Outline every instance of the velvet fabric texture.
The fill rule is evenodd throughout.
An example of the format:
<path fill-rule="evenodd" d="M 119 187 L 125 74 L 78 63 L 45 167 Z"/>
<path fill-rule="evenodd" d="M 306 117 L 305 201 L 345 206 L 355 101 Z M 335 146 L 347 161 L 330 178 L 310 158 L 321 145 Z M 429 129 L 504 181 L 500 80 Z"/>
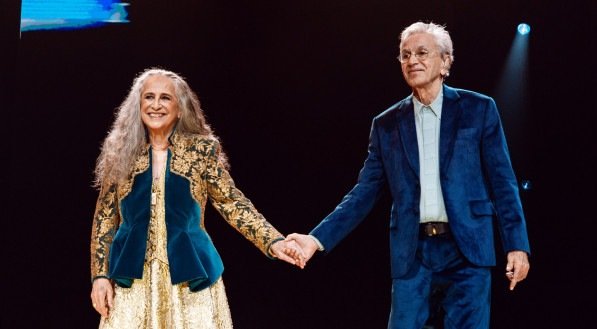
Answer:
<path fill-rule="evenodd" d="M 494 266 L 496 261 L 492 223 L 496 220 L 504 251 L 520 250 L 530 252 L 525 222 L 516 179 L 512 168 L 502 127 L 495 102 L 491 98 L 481 94 L 444 85 L 439 150 L 440 181 L 450 227 L 457 246 L 468 261 L 477 266 Z M 384 188 L 388 186 L 393 201 L 389 223 L 391 266 L 392 278 L 400 278 L 408 272 L 414 261 L 418 245 L 420 188 L 419 177 L 419 157 L 412 94 L 373 119 L 367 157 L 356 184 L 332 213 L 325 218 L 311 233 L 320 240 L 328 253 L 363 220 L 372 208 Z"/>
<path fill-rule="evenodd" d="M 419 155 L 412 95 L 394 105 L 373 119 L 367 157 L 356 184 L 331 214 L 326 217 L 311 233 L 323 244 L 326 252 L 330 251 L 364 219 L 373 207 L 382 190 L 389 189 L 392 199 L 392 205 L 389 223 L 391 268 L 393 282 L 392 307 L 388 328 L 418 329 L 423 326 L 429 313 L 427 302 L 432 288 L 438 283 L 448 287 L 442 302 L 446 315 L 444 323 L 448 329 L 487 328 L 489 313 L 490 266 L 495 265 L 496 259 L 493 237 L 494 220 L 499 231 L 505 252 L 516 250 L 530 252 L 525 221 L 516 181 L 495 102 L 489 97 L 470 91 L 444 86 L 439 146 L 439 170 L 441 188 L 451 233 L 449 241 L 442 242 L 441 238 L 419 239 L 420 201 Z"/>
<path fill-rule="evenodd" d="M 215 281 L 222 271 L 221 261 L 205 229 L 204 216 L 208 200 L 223 219 L 268 257 L 273 258 L 269 253 L 270 246 L 276 241 L 285 238 L 263 216 L 236 186 L 226 167 L 220 144 L 216 139 L 210 137 L 174 131 L 171 136 L 164 185 L 164 209 L 166 221 L 168 261 L 171 267 L 171 279 L 174 284 L 188 280 L 190 288 L 197 291 Z M 117 280 L 123 287 L 130 286 L 131 279 L 141 278 L 143 257 L 146 247 L 147 230 L 150 219 L 151 186 L 150 145 L 145 146 L 135 160 L 128 178 L 116 183 L 102 185 L 98 198 L 93 219 L 90 248 L 91 256 L 91 279 L 106 277 Z"/>
<path fill-rule="evenodd" d="M 172 285 L 188 281 L 191 291 L 198 291 L 211 285 L 220 277 L 224 269 L 222 261 L 210 238 L 200 225 L 201 209 L 190 193 L 190 181 L 166 169 L 165 194 L 166 229 L 168 238 L 167 249 Z M 147 236 L 150 214 L 151 188 L 152 182 L 151 153 L 150 151 L 149 168 L 145 171 L 135 176 L 131 192 L 121 201 L 120 206 L 123 220 L 113 240 L 110 255 L 110 278 L 123 287 L 130 287 L 134 279 L 140 279 L 143 274 L 143 266 L 147 243 Z M 170 164 L 171 152 L 168 150 L 168 168 Z"/>
<path fill-rule="evenodd" d="M 460 252 L 453 239 L 449 235 L 444 237 L 425 237 L 420 240 L 415 260 L 408 273 L 400 278 L 392 280 L 392 305 L 388 329 L 418 329 L 423 328 L 430 313 L 430 305 L 434 310 L 441 306 L 445 313 L 443 322 L 445 329 L 488 329 L 490 317 L 491 274 L 489 267 L 471 266 Z"/>

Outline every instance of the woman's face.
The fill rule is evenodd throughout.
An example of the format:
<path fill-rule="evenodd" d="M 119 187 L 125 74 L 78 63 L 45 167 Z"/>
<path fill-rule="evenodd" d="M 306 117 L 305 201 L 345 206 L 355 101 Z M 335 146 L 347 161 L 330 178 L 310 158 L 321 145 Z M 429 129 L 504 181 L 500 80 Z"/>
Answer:
<path fill-rule="evenodd" d="M 179 109 L 173 81 L 168 77 L 161 75 L 153 75 L 146 79 L 141 90 L 141 95 L 140 108 L 142 121 L 149 131 L 150 135 L 158 134 L 169 135 L 181 113 Z"/>

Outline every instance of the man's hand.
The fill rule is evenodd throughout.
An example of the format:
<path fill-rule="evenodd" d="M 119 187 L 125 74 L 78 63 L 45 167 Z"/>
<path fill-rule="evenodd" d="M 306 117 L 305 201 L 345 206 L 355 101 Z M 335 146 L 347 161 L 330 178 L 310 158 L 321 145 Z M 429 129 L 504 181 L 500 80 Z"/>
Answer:
<path fill-rule="evenodd" d="M 287 262 L 293 265 L 295 265 L 303 269 L 306 264 L 304 253 L 300 246 L 294 241 L 280 240 L 272 244 L 270 248 L 270 252 L 274 257 Z"/>
<path fill-rule="evenodd" d="M 286 241 L 295 241 L 302 249 L 305 258 L 305 262 L 308 262 L 314 254 L 318 249 L 318 245 L 311 236 L 297 233 L 293 233 L 286 237 Z"/>
<path fill-rule="evenodd" d="M 509 289 L 513 290 L 518 282 L 524 280 L 527 276 L 530 266 L 527 253 L 523 251 L 510 251 L 507 255 L 506 276 L 510 281 Z"/>

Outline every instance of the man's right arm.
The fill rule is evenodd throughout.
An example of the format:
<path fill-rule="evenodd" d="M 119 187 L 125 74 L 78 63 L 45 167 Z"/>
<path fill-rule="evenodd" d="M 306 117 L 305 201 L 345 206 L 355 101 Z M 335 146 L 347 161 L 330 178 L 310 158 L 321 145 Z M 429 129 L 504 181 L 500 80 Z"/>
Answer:
<path fill-rule="evenodd" d="M 376 127 L 376 121 L 374 120 L 372 126 L 369 142 L 368 155 L 360 172 L 357 183 L 353 188 L 342 200 L 338 206 L 307 235 L 301 234 L 290 234 L 287 239 L 296 241 L 303 249 L 307 261 L 318 250 L 329 252 L 363 220 L 373 207 L 380 195 L 383 187 L 386 182 L 384 169 L 382 161 L 378 131 Z"/>

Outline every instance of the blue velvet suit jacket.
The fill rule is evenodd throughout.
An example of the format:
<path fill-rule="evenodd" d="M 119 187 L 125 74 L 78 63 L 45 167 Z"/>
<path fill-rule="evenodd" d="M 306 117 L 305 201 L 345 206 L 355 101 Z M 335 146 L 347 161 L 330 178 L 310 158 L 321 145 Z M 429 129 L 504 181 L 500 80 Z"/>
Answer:
<path fill-rule="evenodd" d="M 493 221 L 496 219 L 504 251 L 520 250 L 530 252 L 525 222 L 516 180 L 511 164 L 504 134 L 495 102 L 490 97 L 466 90 L 452 88 L 444 85 L 439 151 L 440 161 L 440 180 L 446 209 L 452 233 L 463 255 L 472 263 L 479 266 L 495 266 L 495 252 L 493 228 Z M 384 188 L 388 186 L 392 199 L 392 205 L 389 225 L 392 278 L 399 278 L 407 272 L 414 259 L 418 241 L 420 210 L 419 156 L 412 96 L 409 96 L 374 118 L 371 129 L 368 156 L 360 172 L 357 183 L 331 214 L 326 217 L 311 233 L 322 242 L 327 252 L 331 250 L 367 216 Z"/>

